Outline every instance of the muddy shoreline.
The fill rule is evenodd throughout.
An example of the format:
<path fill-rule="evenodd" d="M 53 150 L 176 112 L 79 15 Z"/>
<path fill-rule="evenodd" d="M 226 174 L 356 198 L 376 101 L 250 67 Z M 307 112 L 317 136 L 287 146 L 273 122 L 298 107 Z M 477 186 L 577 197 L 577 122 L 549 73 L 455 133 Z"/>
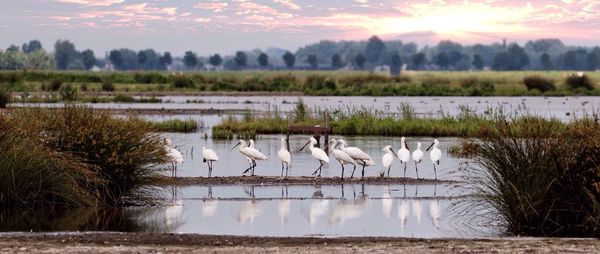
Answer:
<path fill-rule="evenodd" d="M 362 184 L 379 185 L 396 184 L 419 185 L 444 184 L 457 184 L 460 182 L 448 180 L 420 179 L 395 177 L 387 178 L 372 177 L 358 178 L 346 178 L 342 179 L 338 177 L 316 177 L 296 176 L 287 178 L 271 176 L 247 176 L 209 177 L 170 177 L 163 176 L 155 178 L 154 185 L 173 185 L 177 186 L 198 185 L 237 185 L 241 184 L 262 185 L 330 185 L 353 184 Z"/>
<path fill-rule="evenodd" d="M 536 238 L 498 238 L 466 239 L 426 239 L 379 237 L 343 237 L 335 238 L 313 237 L 263 237 L 185 234 L 135 233 L 117 233 L 113 232 L 105 233 L 90 232 L 86 233 L 6 233 L 0 234 L 0 252 L 37 253 L 78 253 L 87 252 L 118 253 L 145 253 L 150 252 L 173 253 L 274 253 L 326 253 L 339 252 L 362 253 L 398 253 L 402 252 L 421 253 L 536 253 L 557 252 L 598 253 L 600 249 L 600 240 L 596 239 Z"/>

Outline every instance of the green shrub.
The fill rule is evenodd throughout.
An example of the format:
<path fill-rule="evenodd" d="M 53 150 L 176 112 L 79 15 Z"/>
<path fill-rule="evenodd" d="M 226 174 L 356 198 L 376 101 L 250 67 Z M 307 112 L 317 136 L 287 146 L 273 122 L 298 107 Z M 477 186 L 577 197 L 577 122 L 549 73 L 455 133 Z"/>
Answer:
<path fill-rule="evenodd" d="M 476 195 L 484 206 L 485 213 L 490 215 L 492 220 L 500 218 L 505 222 L 508 230 L 514 234 L 541 236 L 596 237 L 600 236 L 600 157 L 600 124 L 594 120 L 583 120 L 564 126 L 558 121 L 549 121 L 536 118 L 523 118 L 518 120 L 512 119 L 497 119 L 493 125 L 488 126 L 487 134 L 482 137 L 473 153 L 477 166 L 471 168 L 473 174 L 466 180 L 472 183 Z"/>
<path fill-rule="evenodd" d="M 72 86 L 73 85 L 68 84 L 63 87 L 62 87 L 60 92 L 61 96 L 61 99 L 65 101 L 75 101 L 77 98 L 77 89 Z"/>
<path fill-rule="evenodd" d="M 585 74 L 581 75 L 577 74 L 572 74 L 568 76 L 566 80 L 566 84 L 569 88 L 573 89 L 577 89 L 582 88 L 588 90 L 593 90 L 594 88 L 594 84 L 592 80 L 586 75 Z"/>
<path fill-rule="evenodd" d="M 11 97 L 11 92 L 3 86 L 0 86 L 0 108 L 6 108 L 7 104 L 11 102 L 12 96 Z"/>
<path fill-rule="evenodd" d="M 47 91 L 59 91 L 61 88 L 63 84 L 63 81 L 59 79 L 54 79 L 43 85 L 42 90 Z"/>
<path fill-rule="evenodd" d="M 557 89 L 556 88 L 553 80 L 549 79 L 536 75 L 532 76 L 528 76 L 523 79 L 523 83 L 527 88 L 529 90 L 537 89 L 539 91 L 543 93 L 548 91 L 552 91 Z"/>
<path fill-rule="evenodd" d="M 23 142 L 28 144 L 33 142 L 42 145 L 51 151 L 74 158 L 94 170 L 86 171 L 91 175 L 97 176 L 100 180 L 84 184 L 89 192 L 99 196 L 98 204 L 109 206 L 121 205 L 130 201 L 136 201 L 148 197 L 145 186 L 156 174 L 156 168 L 166 161 L 164 145 L 158 134 L 153 134 L 145 121 L 131 117 L 123 119 L 113 117 L 109 112 L 96 110 L 90 108 L 74 106 L 66 106 L 60 109 L 21 109 L 11 114 L 9 123 L 24 134 L 19 136 L 30 138 L 31 142 Z"/>
<path fill-rule="evenodd" d="M 150 122 L 150 127 L 153 131 L 160 132 L 195 132 L 199 129 L 198 124 L 195 120 L 191 119 L 182 120 L 178 119 L 171 119 L 173 120 L 168 120 L 157 122 Z"/>
<path fill-rule="evenodd" d="M 177 75 L 175 76 L 174 76 L 172 85 L 176 88 L 194 88 L 195 86 L 193 80 L 188 77 L 184 75 Z"/>
<path fill-rule="evenodd" d="M 115 87 L 111 78 L 104 78 L 102 81 L 101 90 L 106 92 L 110 92 L 115 91 Z"/>

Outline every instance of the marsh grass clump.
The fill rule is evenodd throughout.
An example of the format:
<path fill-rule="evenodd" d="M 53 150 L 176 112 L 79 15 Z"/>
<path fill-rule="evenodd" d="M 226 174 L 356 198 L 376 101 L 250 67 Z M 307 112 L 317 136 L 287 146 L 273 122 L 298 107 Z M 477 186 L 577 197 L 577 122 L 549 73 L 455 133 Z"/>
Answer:
<path fill-rule="evenodd" d="M 152 130 L 156 132 L 184 132 L 182 133 L 191 132 L 196 132 L 199 128 L 198 124 L 195 120 L 191 119 L 187 119 L 183 120 L 179 119 L 173 119 L 169 120 L 155 122 L 149 122 Z"/>
<path fill-rule="evenodd" d="M 556 90 L 556 88 L 553 80 L 537 75 L 533 75 L 535 76 L 528 76 L 523 79 L 523 83 L 527 88 L 527 90 L 531 90 L 536 89 L 541 92 L 543 93 Z"/>
<path fill-rule="evenodd" d="M 2 86 L 0 86 L 0 108 L 6 108 L 7 104 L 11 102 L 12 96 L 10 90 Z"/>
<path fill-rule="evenodd" d="M 15 140 L 2 146 L 6 157 L 0 158 L 1 165 L 6 168 L 1 172 L 9 174 L 1 180 L 24 183 L 29 182 L 28 189 L 22 186 L 2 184 L 0 198 L 14 195 L 18 197 L 29 197 L 25 203 L 8 202 L 8 206 L 30 206 L 34 205 L 65 206 L 115 206 L 146 199 L 153 198 L 146 190 L 146 184 L 152 181 L 156 174 L 156 169 L 166 161 L 164 145 L 158 134 L 153 134 L 145 121 L 132 116 L 123 119 L 113 117 L 110 113 L 80 106 L 67 106 L 59 109 L 45 109 L 37 108 L 16 110 L 2 116 L 0 124 L 7 130 L 2 133 Z M 50 195 L 31 195 L 41 186 L 49 189 L 42 191 Z M 59 194 L 65 198 L 58 199 L 54 194 Z M 19 175 L 12 174 L 14 170 L 19 170 Z"/>
<path fill-rule="evenodd" d="M 102 79 L 101 90 L 107 92 L 111 92 L 115 91 L 115 87 L 112 79 L 108 77 L 106 77 Z"/>
<path fill-rule="evenodd" d="M 565 82 L 568 87 L 572 89 L 576 89 L 593 90 L 594 88 L 594 84 L 592 80 L 586 75 L 582 73 L 578 73 L 576 74 L 571 74 L 567 77 Z"/>
<path fill-rule="evenodd" d="M 600 237 L 600 150 L 600 125 L 596 119 L 581 119 L 567 125 L 561 125 L 559 121 L 551 121 L 533 117 L 516 120 L 499 117 L 488 129 L 479 141 L 473 155 L 477 166 L 471 167 L 472 173 L 467 180 L 472 183 L 477 197 L 487 207 L 491 207 L 505 223 L 509 233 L 540 236 Z"/>
<path fill-rule="evenodd" d="M 183 75 L 177 75 L 173 77 L 173 79 L 172 84 L 174 88 L 194 88 L 195 85 L 193 80 L 187 76 Z"/>

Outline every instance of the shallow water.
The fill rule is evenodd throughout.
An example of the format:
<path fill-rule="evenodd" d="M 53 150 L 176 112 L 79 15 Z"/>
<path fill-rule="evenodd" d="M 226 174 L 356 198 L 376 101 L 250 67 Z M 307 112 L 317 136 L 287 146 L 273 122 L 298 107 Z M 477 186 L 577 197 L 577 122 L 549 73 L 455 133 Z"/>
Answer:
<path fill-rule="evenodd" d="M 219 161 L 213 163 L 213 176 L 239 176 L 250 164 L 237 148 L 232 151 L 229 150 L 238 142 L 234 140 L 219 140 L 205 139 L 202 133 L 166 133 L 162 136 L 172 139 L 173 145 L 177 147 L 182 153 L 184 160 L 183 164 L 178 165 L 178 176 L 207 176 L 208 172 L 207 165 L 202 162 L 201 152 L 203 146 L 213 149 L 219 157 Z M 386 145 L 392 145 L 395 152 L 399 149 L 400 138 L 393 138 L 369 136 L 370 137 L 349 137 L 345 138 L 349 145 L 358 147 L 370 155 L 375 162 L 375 166 L 365 167 L 365 176 L 377 176 L 384 170 L 381 161 L 384 154 L 382 150 Z M 256 147 L 268 157 L 268 161 L 257 161 L 257 166 L 255 170 L 255 175 L 270 176 L 281 176 L 281 162 L 277 156 L 277 153 L 281 147 L 281 139 L 284 135 L 260 135 L 256 141 Z M 313 158 L 309 150 L 298 151 L 308 140 L 309 136 L 299 135 L 290 136 L 290 145 L 292 160 L 289 170 L 289 176 L 309 176 L 319 167 L 319 162 Z M 464 159 L 456 158 L 448 154 L 447 150 L 461 141 L 457 138 L 438 138 L 443 155 L 437 168 L 438 179 L 459 180 L 463 174 L 460 166 L 468 161 Z M 424 150 L 432 143 L 433 138 L 424 137 L 414 138 L 408 137 L 407 142 L 411 151 L 416 148 L 416 142 L 422 142 L 422 149 L 425 153 L 423 161 L 418 164 L 419 178 L 434 178 L 433 164 L 429 158 L 429 153 Z M 330 163 L 322 169 L 322 177 L 341 176 L 341 166 L 330 153 Z M 397 177 L 404 175 L 404 166 L 396 158 L 391 167 L 391 176 Z M 407 164 L 406 177 L 416 178 L 415 165 L 412 161 Z M 352 166 L 346 165 L 344 177 L 350 176 L 352 172 Z M 360 177 L 362 168 L 357 167 L 354 177 Z M 330 138 L 338 138 L 338 136 L 330 136 Z"/>
<path fill-rule="evenodd" d="M 59 212 L 50 212 L 34 214 L 27 211 L 0 211 L 0 231 L 115 231 L 138 232 L 188 233 L 267 236 L 389 236 L 426 238 L 495 236 L 499 234 L 498 229 L 483 225 L 474 213 L 461 213 L 459 203 L 468 201 L 470 196 L 463 196 L 464 191 L 452 185 L 366 185 L 288 186 L 233 185 L 229 186 L 194 186 L 175 188 L 168 187 L 162 190 L 166 198 L 171 201 L 165 206 L 101 210 L 82 209 Z"/>
<path fill-rule="evenodd" d="M 564 120 L 570 119 L 575 115 L 579 116 L 591 113 L 600 107 L 600 97 L 486 97 L 406 97 L 336 96 L 193 96 L 162 96 L 164 103 L 107 103 L 87 104 L 95 108 L 109 108 L 124 109 L 128 108 L 143 109 L 204 109 L 237 110 L 272 111 L 276 108 L 280 111 L 292 111 L 300 97 L 309 108 L 331 109 L 364 108 L 377 110 L 389 113 L 399 113 L 401 103 L 408 103 L 413 106 L 418 114 L 426 114 L 439 115 L 440 110 L 448 114 L 453 115 L 460 113 L 459 105 L 468 105 L 478 113 L 482 113 L 490 108 L 502 107 L 505 111 L 510 112 L 526 108 L 528 113 L 549 117 L 554 117 Z M 18 106 L 30 106 L 57 107 L 63 104 L 43 104 L 14 104 Z M 203 100 L 203 103 L 185 103 L 189 100 Z"/>

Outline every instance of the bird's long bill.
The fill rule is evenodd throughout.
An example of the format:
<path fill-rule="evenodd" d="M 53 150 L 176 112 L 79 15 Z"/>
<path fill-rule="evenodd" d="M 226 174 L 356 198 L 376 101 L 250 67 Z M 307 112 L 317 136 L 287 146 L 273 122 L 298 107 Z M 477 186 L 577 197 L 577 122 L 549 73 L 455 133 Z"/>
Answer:
<path fill-rule="evenodd" d="M 329 146 L 329 144 L 328 144 L 324 146 L 323 149 L 324 150 L 326 150 Z"/>
<path fill-rule="evenodd" d="M 306 143 L 300 150 L 301 152 L 310 142 L 310 141 Z"/>
<path fill-rule="evenodd" d="M 235 146 L 230 149 L 230 151 L 231 151 L 236 148 L 236 147 L 240 145 L 239 141 Z"/>
<path fill-rule="evenodd" d="M 404 142 L 406 149 L 410 150 L 410 148 L 409 148 L 407 143 L 405 142 L 407 141 Z"/>
<path fill-rule="evenodd" d="M 433 142 L 426 150 L 427 151 L 429 151 L 434 144 Z"/>
<path fill-rule="evenodd" d="M 394 155 L 395 157 L 399 157 L 397 155 L 393 150 L 392 148 L 391 151 Z"/>

